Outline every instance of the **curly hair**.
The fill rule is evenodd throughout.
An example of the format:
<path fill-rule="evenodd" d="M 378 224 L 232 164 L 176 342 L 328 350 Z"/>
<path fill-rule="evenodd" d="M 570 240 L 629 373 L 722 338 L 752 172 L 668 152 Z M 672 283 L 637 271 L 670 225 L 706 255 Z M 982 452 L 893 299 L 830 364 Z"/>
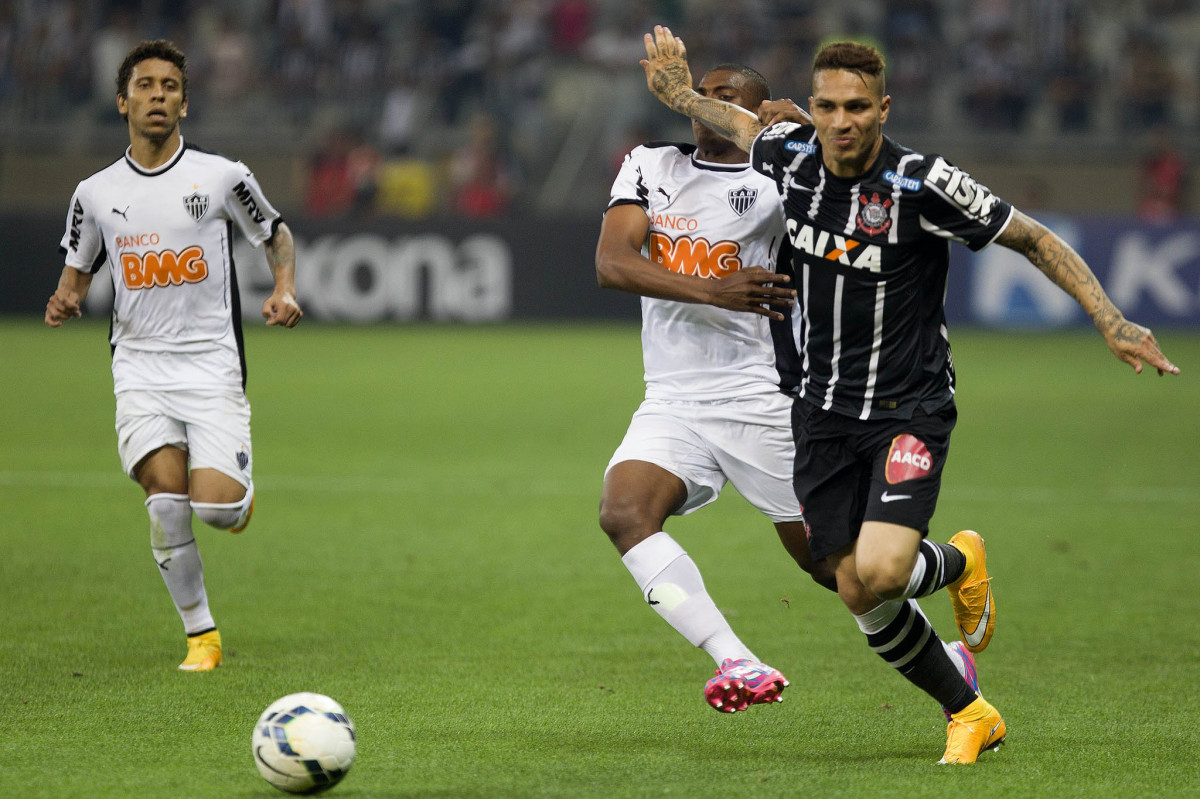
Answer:
<path fill-rule="evenodd" d="M 127 97 L 128 85 L 136 65 L 148 59 L 160 59 L 174 64 L 181 71 L 183 100 L 187 101 L 188 91 L 187 57 L 172 41 L 161 39 L 157 40 L 144 40 L 132 49 L 125 57 L 118 71 L 116 82 L 118 96 Z"/>

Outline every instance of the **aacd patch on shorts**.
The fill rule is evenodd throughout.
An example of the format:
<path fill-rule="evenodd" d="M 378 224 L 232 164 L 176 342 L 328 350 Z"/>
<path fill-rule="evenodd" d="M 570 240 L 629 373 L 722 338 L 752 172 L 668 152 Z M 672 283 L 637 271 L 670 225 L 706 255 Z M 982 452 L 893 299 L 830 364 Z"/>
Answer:
<path fill-rule="evenodd" d="M 932 468 L 932 458 L 925 444 L 911 434 L 903 434 L 894 438 L 888 455 L 885 475 L 889 485 L 927 476 Z"/>

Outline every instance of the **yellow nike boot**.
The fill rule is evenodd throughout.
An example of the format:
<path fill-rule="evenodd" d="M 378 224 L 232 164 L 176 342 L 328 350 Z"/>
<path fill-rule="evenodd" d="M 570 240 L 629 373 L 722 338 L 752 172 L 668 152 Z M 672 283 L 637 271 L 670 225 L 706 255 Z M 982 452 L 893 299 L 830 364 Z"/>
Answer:
<path fill-rule="evenodd" d="M 956 623 L 965 645 L 973 653 L 981 652 L 987 647 L 993 636 L 996 618 L 996 609 L 987 571 L 984 539 L 974 531 L 964 530 L 952 537 L 948 543 L 964 554 L 966 564 L 961 576 L 947 586 L 950 596 Z"/>
<path fill-rule="evenodd" d="M 945 752 L 938 764 L 968 764 L 975 763 L 979 755 L 984 751 L 997 748 L 1004 742 L 1007 732 L 1005 722 L 997 710 L 981 696 L 957 714 L 953 714 L 947 728 L 947 744 Z"/>
<path fill-rule="evenodd" d="M 188 671 L 209 671 L 214 669 L 222 663 L 222 647 L 221 638 L 218 630 L 214 629 L 197 635 L 188 636 L 188 654 L 184 661 L 178 666 L 179 670 Z"/>

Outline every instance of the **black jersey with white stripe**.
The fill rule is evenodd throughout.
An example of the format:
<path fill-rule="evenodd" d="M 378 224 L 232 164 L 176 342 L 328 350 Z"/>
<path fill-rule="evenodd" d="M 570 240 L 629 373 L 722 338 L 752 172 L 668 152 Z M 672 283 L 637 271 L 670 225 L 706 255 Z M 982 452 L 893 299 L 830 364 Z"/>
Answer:
<path fill-rule="evenodd" d="M 881 152 L 866 173 L 854 178 L 838 178 L 824 167 L 815 127 L 783 122 L 761 131 L 752 148 L 752 167 L 775 180 L 784 206 L 792 252 L 792 285 L 799 293 L 792 317 L 793 340 L 776 347 L 783 386 L 820 408 L 861 419 L 910 418 L 918 406 L 929 413 L 953 401 L 955 378 L 944 313 L 950 242 L 958 241 L 977 251 L 994 241 L 1011 219 L 1012 207 L 940 156 L 915 153 L 884 137 Z"/>

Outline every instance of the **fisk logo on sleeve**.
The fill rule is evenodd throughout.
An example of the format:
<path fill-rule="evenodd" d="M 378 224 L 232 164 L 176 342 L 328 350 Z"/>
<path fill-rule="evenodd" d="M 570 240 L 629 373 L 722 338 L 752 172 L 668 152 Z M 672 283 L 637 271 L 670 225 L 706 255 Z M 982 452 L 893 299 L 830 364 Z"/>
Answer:
<path fill-rule="evenodd" d="M 940 190 L 943 195 L 954 202 L 972 216 L 979 219 L 985 219 L 989 217 L 997 201 L 995 196 L 987 189 L 961 170 L 948 164 L 943 158 L 938 157 L 930 168 L 925 180 L 925 184 L 931 184 Z"/>
<path fill-rule="evenodd" d="M 741 245 L 733 241 L 721 241 L 713 243 L 702 237 L 692 238 L 686 235 L 674 240 L 661 232 L 651 232 L 649 238 L 649 259 L 674 272 L 706 278 L 722 278 L 740 270 L 742 265 L 740 257 Z"/>

